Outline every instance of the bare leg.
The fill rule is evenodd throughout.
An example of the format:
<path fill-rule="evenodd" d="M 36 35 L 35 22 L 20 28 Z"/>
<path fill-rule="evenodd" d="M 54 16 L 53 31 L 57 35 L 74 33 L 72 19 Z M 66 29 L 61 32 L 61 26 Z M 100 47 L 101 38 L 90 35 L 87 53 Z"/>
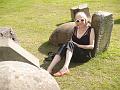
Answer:
<path fill-rule="evenodd" d="M 54 66 L 59 62 L 61 58 L 60 55 L 56 54 L 52 61 L 47 70 L 50 74 L 51 73 Z"/>
<path fill-rule="evenodd" d="M 62 69 L 58 72 L 53 75 L 56 76 L 61 76 L 65 74 L 69 73 L 69 69 L 68 69 L 72 55 L 73 55 L 73 51 L 71 51 L 67 49 L 66 54 L 66 58 L 65 63 Z"/>
<path fill-rule="evenodd" d="M 66 57 L 65 63 L 63 67 L 60 71 L 69 70 L 68 68 L 70 63 L 71 57 L 72 59 L 73 51 L 71 51 L 68 49 L 67 48 Z"/>

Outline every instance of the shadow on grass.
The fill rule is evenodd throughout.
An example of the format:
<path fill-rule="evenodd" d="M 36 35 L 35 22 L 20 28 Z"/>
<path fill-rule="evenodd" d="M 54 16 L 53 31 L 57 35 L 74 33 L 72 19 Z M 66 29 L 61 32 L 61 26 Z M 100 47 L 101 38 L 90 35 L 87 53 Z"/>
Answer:
<path fill-rule="evenodd" d="M 48 56 L 48 53 L 51 52 L 57 52 L 55 51 L 59 48 L 55 46 L 54 46 L 48 41 L 44 43 L 38 48 L 38 51 L 43 54 Z M 49 67 L 50 61 L 45 61 L 45 58 L 42 65 L 39 65 L 45 69 L 47 69 L 48 65 Z"/>
<path fill-rule="evenodd" d="M 39 52 L 46 55 L 49 53 L 47 52 L 52 52 L 50 51 L 55 52 L 56 51 L 58 47 L 54 46 L 48 41 L 44 43 L 38 48 L 38 50 Z"/>
<path fill-rule="evenodd" d="M 114 24 L 120 24 L 120 19 L 116 19 L 115 21 L 114 19 Z"/>
<path fill-rule="evenodd" d="M 55 73 L 59 71 L 63 66 L 65 62 L 65 59 L 62 59 L 53 69 L 53 73 Z M 83 65 L 83 64 L 88 62 L 89 61 L 82 63 L 78 63 L 72 62 L 70 63 L 69 68 L 73 68 L 77 66 Z M 51 61 L 46 61 L 44 60 L 42 65 L 40 66 L 43 67 L 46 71 L 49 65 L 50 65 Z"/>

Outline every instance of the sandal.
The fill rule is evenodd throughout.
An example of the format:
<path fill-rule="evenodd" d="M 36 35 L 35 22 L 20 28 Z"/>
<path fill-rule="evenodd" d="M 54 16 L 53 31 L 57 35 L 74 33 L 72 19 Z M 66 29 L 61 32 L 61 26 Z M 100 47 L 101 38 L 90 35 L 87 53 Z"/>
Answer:
<path fill-rule="evenodd" d="M 61 77 L 61 76 L 69 74 L 71 72 L 68 70 L 63 71 L 65 72 L 61 71 L 56 72 L 58 73 L 52 74 L 56 77 Z"/>
<path fill-rule="evenodd" d="M 52 61 L 56 53 L 52 52 L 49 52 L 48 55 L 49 56 L 45 58 L 45 61 Z"/>

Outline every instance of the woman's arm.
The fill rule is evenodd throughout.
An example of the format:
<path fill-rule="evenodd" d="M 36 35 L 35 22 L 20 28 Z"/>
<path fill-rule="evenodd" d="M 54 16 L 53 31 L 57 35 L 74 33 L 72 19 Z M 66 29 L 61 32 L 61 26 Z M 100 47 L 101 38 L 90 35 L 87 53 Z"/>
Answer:
<path fill-rule="evenodd" d="M 90 44 L 88 45 L 80 45 L 74 42 L 73 43 L 77 45 L 79 47 L 85 49 L 93 49 L 94 48 L 95 36 L 94 29 L 92 27 L 90 35 Z"/>

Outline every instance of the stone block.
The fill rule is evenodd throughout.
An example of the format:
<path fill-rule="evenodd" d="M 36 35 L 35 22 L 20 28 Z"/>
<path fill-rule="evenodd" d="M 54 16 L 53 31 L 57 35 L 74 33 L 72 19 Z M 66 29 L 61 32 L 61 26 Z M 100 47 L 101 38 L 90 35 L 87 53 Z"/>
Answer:
<path fill-rule="evenodd" d="M 88 18 L 90 22 L 91 20 L 89 9 L 87 4 L 81 4 L 81 5 L 73 7 L 70 9 L 71 13 L 71 17 L 72 21 L 74 21 L 76 13 L 79 12 L 84 12 Z"/>
<path fill-rule="evenodd" d="M 101 11 L 97 11 L 99 12 L 94 13 L 92 17 L 92 26 L 95 30 L 95 38 L 96 36 L 95 43 L 95 47 L 92 53 L 93 53 L 93 56 L 96 56 L 94 55 L 100 52 L 102 52 L 106 50 L 107 50 L 108 46 L 109 46 L 111 34 L 113 26 L 113 17 L 112 13 Z"/>
<path fill-rule="evenodd" d="M 12 40 L 13 39 L 5 38 L 1 38 L 0 36 L 0 60 L 6 61 L 10 60 L 11 62 L 11 60 L 18 61 L 26 62 L 30 64 L 35 65 L 35 66 L 40 67 L 39 63 L 39 59 L 38 59 L 34 56 L 19 45 Z"/>

